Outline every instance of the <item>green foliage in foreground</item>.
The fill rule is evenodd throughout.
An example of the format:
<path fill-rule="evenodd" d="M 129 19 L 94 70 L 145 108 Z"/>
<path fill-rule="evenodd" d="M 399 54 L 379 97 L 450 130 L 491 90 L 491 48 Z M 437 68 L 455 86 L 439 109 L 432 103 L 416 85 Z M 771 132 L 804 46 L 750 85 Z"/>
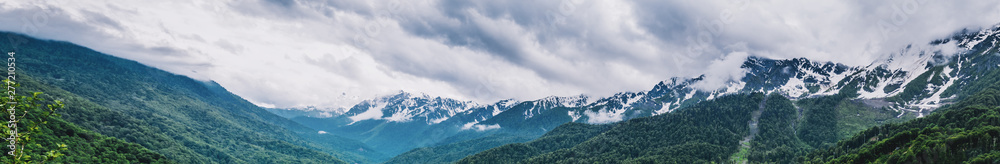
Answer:
<path fill-rule="evenodd" d="M 50 101 L 40 96 L 42 92 L 35 92 L 28 96 L 16 96 L 16 111 L 15 115 L 17 120 L 16 131 L 19 136 L 16 141 L 18 149 L 12 155 L 6 154 L 8 142 L 4 142 L 5 153 L 0 159 L 1 163 L 171 163 L 165 157 L 134 143 L 129 143 L 113 137 L 109 137 L 86 130 L 63 120 L 55 111 L 63 108 L 64 104 L 60 100 Z M 11 129 L 5 124 L 2 128 L 4 138 L 11 135 Z M 5 109 L 0 116 L 6 119 L 10 119 L 10 114 Z M 11 101 L 5 95 L 4 102 Z M 5 104 L 4 109 L 11 105 Z"/>

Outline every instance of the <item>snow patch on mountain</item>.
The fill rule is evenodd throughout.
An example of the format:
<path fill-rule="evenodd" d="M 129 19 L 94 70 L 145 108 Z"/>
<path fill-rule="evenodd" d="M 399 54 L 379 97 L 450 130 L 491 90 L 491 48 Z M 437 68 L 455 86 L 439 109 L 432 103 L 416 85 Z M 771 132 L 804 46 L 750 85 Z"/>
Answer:
<path fill-rule="evenodd" d="M 826 78 L 829 82 L 833 83 L 830 85 L 820 85 L 820 88 L 818 93 L 812 94 L 812 96 L 818 96 L 833 95 L 839 93 L 839 89 L 837 89 L 835 85 L 831 85 L 836 84 L 842 81 L 848 77 L 848 72 L 843 72 L 845 73 L 836 74 L 832 74 Z"/>
<path fill-rule="evenodd" d="M 631 93 L 627 93 L 629 94 L 622 94 L 626 97 L 622 100 L 626 100 L 622 102 L 621 103 L 622 106 L 621 109 L 627 109 L 631 107 L 633 103 L 635 103 L 639 101 L 643 98 L 641 93 L 639 94 Z"/>
<path fill-rule="evenodd" d="M 684 100 L 687 100 L 693 98 L 695 94 L 698 91 L 696 90 L 691 90 L 687 95 L 686 93 Z"/>
<path fill-rule="evenodd" d="M 654 115 L 658 115 L 671 112 L 675 110 L 676 108 L 672 105 L 674 105 L 673 102 L 669 102 L 662 105 L 660 109 L 655 111 L 654 114 Z"/>
<path fill-rule="evenodd" d="M 499 107 L 494 107 L 491 113 L 492 116 L 494 116 L 498 115 L 504 111 Z"/>
<path fill-rule="evenodd" d="M 575 122 L 581 118 L 582 116 L 578 113 L 575 111 L 568 111 L 567 115 L 568 114 L 571 117 L 573 122 Z"/>
<path fill-rule="evenodd" d="M 793 97 L 797 97 L 805 94 L 809 92 L 809 90 L 807 89 L 803 80 L 798 78 L 789 78 L 785 85 L 778 89 L 779 91 L 783 92 L 788 95 Z"/>
<path fill-rule="evenodd" d="M 399 110 L 388 117 L 384 117 L 383 119 L 393 122 L 408 122 L 412 120 L 413 114 L 414 113 L 409 112 L 405 112 L 405 107 L 397 107 Z"/>
<path fill-rule="evenodd" d="M 925 90 L 933 94 L 928 98 L 923 99 L 910 106 L 915 107 L 922 109 L 930 110 L 938 107 L 942 105 L 942 100 L 953 98 L 954 96 L 946 98 L 942 98 L 941 95 L 947 88 L 955 84 L 955 82 L 959 79 L 958 75 L 953 77 L 948 74 L 954 70 L 950 67 L 945 67 L 941 73 L 939 73 L 943 78 L 948 78 L 944 85 L 938 86 L 929 83 Z M 932 79 L 931 77 L 927 79 Z"/>
<path fill-rule="evenodd" d="M 732 81 L 725 88 L 720 91 L 716 91 L 712 93 L 708 100 L 714 99 L 715 97 L 730 94 L 737 93 L 741 91 L 746 85 L 748 83 L 741 81 Z"/>
<path fill-rule="evenodd" d="M 350 124 L 363 120 L 376 119 L 378 119 L 382 117 L 383 113 L 381 109 L 385 107 L 388 104 L 384 103 L 376 103 L 375 105 L 369 106 L 368 110 L 362 113 L 349 117 L 352 121 Z"/>
<path fill-rule="evenodd" d="M 979 44 L 986 39 L 986 37 L 997 35 L 997 33 L 1000 33 L 1000 24 L 996 25 L 991 28 L 988 28 L 977 32 L 974 38 L 967 40 L 963 40 L 959 42 L 957 42 L 957 45 L 961 46 L 966 50 L 970 50 L 975 46 Z M 993 49 L 992 45 L 987 49 Z"/>

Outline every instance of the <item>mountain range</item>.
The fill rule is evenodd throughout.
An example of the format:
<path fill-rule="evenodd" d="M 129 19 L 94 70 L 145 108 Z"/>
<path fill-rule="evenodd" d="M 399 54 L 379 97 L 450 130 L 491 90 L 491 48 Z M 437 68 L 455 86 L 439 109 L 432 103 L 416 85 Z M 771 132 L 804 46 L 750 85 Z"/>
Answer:
<path fill-rule="evenodd" d="M 298 115 L 285 116 L 304 125 L 364 142 L 377 150 L 391 154 L 395 154 L 415 148 L 471 139 L 451 136 L 470 136 L 462 133 L 484 133 L 476 136 L 498 133 L 527 133 L 530 138 L 536 137 L 566 122 L 576 122 L 592 124 L 604 124 L 668 113 L 725 95 L 761 92 L 767 94 L 774 93 L 793 100 L 843 94 L 870 106 L 898 112 L 897 118 L 904 118 L 906 114 L 921 118 L 935 109 L 970 95 L 970 82 L 982 78 L 987 70 L 995 70 L 1000 59 L 995 51 L 998 27 L 976 31 L 963 31 L 951 37 L 934 41 L 923 45 L 912 45 L 886 55 L 866 66 L 850 66 L 838 63 L 814 61 L 804 58 L 778 59 L 750 56 L 740 66 L 745 75 L 740 79 L 728 80 L 727 85 L 716 90 L 699 89 L 693 86 L 704 80 L 705 75 L 692 78 L 672 78 L 654 85 L 651 90 L 638 92 L 622 92 L 609 97 L 592 97 L 586 96 L 558 97 L 554 96 L 536 100 L 520 101 L 512 99 L 486 104 L 401 92 L 397 94 L 364 101 L 343 112 L 321 117 Z M 405 142 L 399 143 L 399 136 L 423 136 Z M 958 50 L 941 50 L 950 45 Z"/>
<path fill-rule="evenodd" d="M 313 108 L 273 109 L 259 107 L 231 93 L 215 82 L 195 80 L 65 42 L 41 40 L 14 33 L 3 33 L 21 41 L 0 41 L 0 47 L 23 55 L 18 58 L 25 91 L 48 93 L 51 98 L 65 101 L 67 109 L 59 111 L 67 126 L 78 127 L 79 133 L 112 138 L 108 142 L 134 143 L 127 150 L 146 153 L 151 160 L 160 161 L 164 158 L 180 163 L 387 163 L 513 162 L 540 163 L 622 161 L 644 162 L 671 161 L 696 162 L 753 161 L 758 162 L 801 162 L 850 159 L 907 161 L 908 157 L 888 159 L 849 155 L 895 152 L 884 147 L 866 148 L 873 145 L 898 145 L 911 142 L 914 135 L 933 133 L 899 128 L 927 126 L 926 116 L 943 124 L 950 120 L 934 112 L 940 108 L 950 113 L 973 111 L 990 114 L 994 108 L 971 105 L 993 97 L 982 91 L 997 87 L 1000 56 L 997 49 L 999 25 L 983 30 L 959 32 L 950 37 L 919 45 L 911 45 L 888 54 L 866 66 L 852 66 L 830 62 L 812 61 L 806 58 L 778 59 L 750 56 L 741 64 L 742 78 L 728 80 L 725 86 L 712 90 L 695 87 L 709 75 L 687 78 L 673 78 L 660 82 L 647 91 L 623 92 L 607 97 L 574 96 L 566 97 L 554 96 L 526 101 L 510 99 L 485 104 L 404 92 L 363 101 L 347 109 L 330 111 Z M 981 130 L 967 132 L 971 134 L 993 134 L 992 124 L 967 124 L 950 126 Z M 966 160 L 984 153 L 978 152 L 948 159 Z M 711 153 L 677 152 L 684 149 L 703 149 Z M 910 138 L 896 138 L 894 144 L 880 142 L 897 135 Z M 948 136 L 966 132 L 961 130 L 946 131 Z M 52 132 L 55 137 L 82 138 Z M 812 151 L 829 151 L 824 154 L 808 154 Z M 67 158 L 65 162 L 90 159 Z"/>

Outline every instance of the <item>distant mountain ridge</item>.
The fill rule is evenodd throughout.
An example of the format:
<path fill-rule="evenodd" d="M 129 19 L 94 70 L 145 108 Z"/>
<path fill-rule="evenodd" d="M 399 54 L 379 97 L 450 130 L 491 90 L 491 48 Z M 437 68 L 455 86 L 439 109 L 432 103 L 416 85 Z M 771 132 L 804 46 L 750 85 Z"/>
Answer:
<path fill-rule="evenodd" d="M 571 141 L 542 137 L 535 140 L 502 145 L 458 160 L 434 160 L 446 162 L 469 163 L 763 163 L 961 163 L 1000 163 L 1000 151 L 996 151 L 995 137 L 1000 131 L 997 127 L 997 88 L 1000 84 L 1000 52 L 997 32 L 1000 26 L 991 29 L 975 32 L 962 32 L 952 37 L 931 42 L 926 46 L 909 46 L 869 65 L 852 67 L 833 63 L 812 62 L 805 58 L 781 60 L 751 57 L 741 66 L 748 72 L 742 80 L 732 82 L 725 88 L 710 92 L 685 90 L 688 81 L 699 81 L 701 77 L 662 87 L 671 89 L 644 95 L 667 97 L 664 107 L 671 112 L 609 124 L 612 128 L 595 136 L 585 130 L 555 129 L 545 136 L 556 135 L 562 138 L 585 138 Z M 669 100 L 696 101 L 702 102 L 673 113 Z M 413 156 L 421 152 L 408 152 L 390 161 L 417 161 L 425 159 Z M 750 116 L 755 107 L 731 107 L 735 105 L 756 105 L 759 101 L 759 110 Z M 753 98 L 762 93 L 768 93 L 764 100 Z M 583 127 L 588 130 L 604 130 L 600 127 Z M 446 146 L 438 146 L 431 149 L 448 150 Z M 955 49 L 947 49 L 947 44 L 955 45 Z M 566 123 L 567 128 L 581 128 Z"/>
<path fill-rule="evenodd" d="M 704 76 L 692 78 L 673 78 L 661 82 L 648 91 L 642 92 L 622 92 L 606 98 L 594 98 L 586 96 L 566 97 L 553 96 L 536 100 L 517 103 L 539 103 L 543 105 L 522 114 L 528 118 L 545 109 L 556 107 L 582 108 L 587 110 L 569 111 L 575 121 L 595 123 L 607 123 L 603 121 L 592 121 L 587 117 L 600 116 L 612 117 L 617 120 L 632 118 L 628 115 L 656 115 L 680 108 L 688 100 L 700 101 L 726 94 L 752 92 L 778 92 L 790 98 L 801 98 L 820 95 L 832 95 L 842 91 L 857 94 L 858 98 L 872 99 L 894 97 L 906 90 L 905 85 L 924 74 L 932 73 L 931 79 L 938 78 L 956 81 L 977 77 L 969 69 L 994 69 L 997 65 L 977 65 L 971 62 L 972 58 L 981 59 L 984 54 L 942 54 L 938 52 L 916 51 L 912 48 L 906 48 L 868 66 L 848 66 L 843 64 L 830 62 L 817 62 L 804 58 L 777 60 L 754 56 L 748 57 L 741 67 L 747 74 L 737 81 L 730 81 L 728 86 L 714 91 L 704 91 L 691 88 L 692 84 L 702 81 Z M 450 117 L 463 113 L 472 113 L 479 109 L 493 105 L 479 105 L 472 102 L 437 97 L 421 96 L 413 96 L 409 93 L 400 92 L 399 94 L 363 101 L 343 114 L 359 119 L 385 119 L 391 121 L 404 121 L 416 116 L 434 120 L 428 124 L 438 123 Z M 957 35 L 952 38 L 935 41 L 929 45 L 947 44 L 955 41 L 965 51 L 975 50 L 974 43 L 995 42 L 997 29 L 995 28 L 977 33 Z M 936 106 L 947 101 L 949 94 L 935 94 L 898 99 L 898 107 L 926 105 Z M 400 108 L 407 103 L 411 104 L 424 101 L 451 102 L 432 106 L 414 106 L 416 110 Z M 954 84 L 945 82 L 925 87 L 931 93 L 942 92 Z M 370 109 L 383 110 L 383 117 L 364 117 L 358 116 Z M 409 99 L 405 101 L 387 101 L 405 97 Z M 495 111 L 504 111 L 508 108 L 491 108 Z M 511 99 L 500 101 L 508 103 L 517 102 Z M 990 49 L 994 47 L 979 46 L 980 49 Z M 954 64 L 940 63 L 954 60 Z M 487 119 L 491 115 L 481 115 Z M 376 105 L 372 102 L 385 103 Z"/>
<path fill-rule="evenodd" d="M 1000 59 L 1000 55 L 994 55 L 1000 26 L 979 31 L 959 33 L 949 38 L 939 40 L 923 45 L 912 45 L 890 54 L 866 66 L 850 66 L 838 63 L 812 61 L 806 58 L 778 59 L 750 56 L 741 65 L 746 75 L 741 79 L 729 81 L 726 86 L 713 91 L 700 90 L 691 86 L 704 80 L 705 76 L 690 78 L 673 78 L 660 82 L 647 91 L 637 92 L 622 92 L 609 97 L 598 98 L 585 96 L 559 97 L 554 96 L 528 101 L 504 100 L 495 103 L 482 105 L 472 102 L 422 95 L 418 97 L 406 92 L 364 101 L 354 106 L 344 113 L 323 119 L 299 117 L 293 119 L 313 128 L 330 130 L 345 135 L 365 134 L 349 137 L 364 141 L 392 140 L 393 136 L 412 136 L 436 131 L 432 134 L 445 136 L 468 132 L 497 130 L 506 131 L 527 131 L 548 130 L 566 122 L 578 122 L 596 124 L 611 123 L 639 117 L 652 116 L 679 110 L 705 100 L 710 100 L 723 95 L 754 92 L 777 93 L 791 99 L 844 94 L 860 99 L 871 100 L 872 104 L 888 109 L 921 116 L 968 93 L 959 93 L 960 88 L 967 87 L 965 81 L 979 78 L 982 71 L 995 69 Z M 425 130 L 407 131 L 385 131 L 375 127 L 399 126 L 404 124 L 408 127 L 420 127 Z M 387 152 L 393 154 L 412 148 L 432 145 L 443 140 L 433 140 Z M 954 44 L 958 49 L 954 54 L 945 54 L 938 48 L 946 44 Z"/>

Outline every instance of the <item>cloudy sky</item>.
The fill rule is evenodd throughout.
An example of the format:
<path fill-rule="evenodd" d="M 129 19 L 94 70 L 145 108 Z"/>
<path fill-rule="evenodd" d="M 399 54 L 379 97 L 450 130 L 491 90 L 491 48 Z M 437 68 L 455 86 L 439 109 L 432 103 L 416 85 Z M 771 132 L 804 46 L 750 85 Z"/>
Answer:
<path fill-rule="evenodd" d="M 707 73 L 710 79 L 703 86 L 710 88 L 738 75 L 738 63 L 748 55 L 781 58 L 807 57 L 814 60 L 839 62 L 851 65 L 866 65 L 882 55 L 910 44 L 923 44 L 965 29 L 977 30 L 1000 23 L 1000 0 L 963 1 L 894 0 L 880 1 L 723 0 L 719 1 L 657 0 L 614 1 L 580 0 L 526 1 L 406 0 L 367 1 L 243 0 L 199 1 L 146 1 L 2 0 L 0 4 L 0 30 L 18 32 L 41 38 L 68 41 L 102 52 L 201 80 L 214 80 L 233 92 L 259 105 L 273 107 L 317 106 L 322 107 L 348 107 L 363 99 L 403 91 L 488 103 L 501 99 L 531 100 L 552 95 L 565 96 L 579 95 L 606 96 L 619 92 L 648 90 L 657 82 L 674 77 L 691 77 Z"/>

